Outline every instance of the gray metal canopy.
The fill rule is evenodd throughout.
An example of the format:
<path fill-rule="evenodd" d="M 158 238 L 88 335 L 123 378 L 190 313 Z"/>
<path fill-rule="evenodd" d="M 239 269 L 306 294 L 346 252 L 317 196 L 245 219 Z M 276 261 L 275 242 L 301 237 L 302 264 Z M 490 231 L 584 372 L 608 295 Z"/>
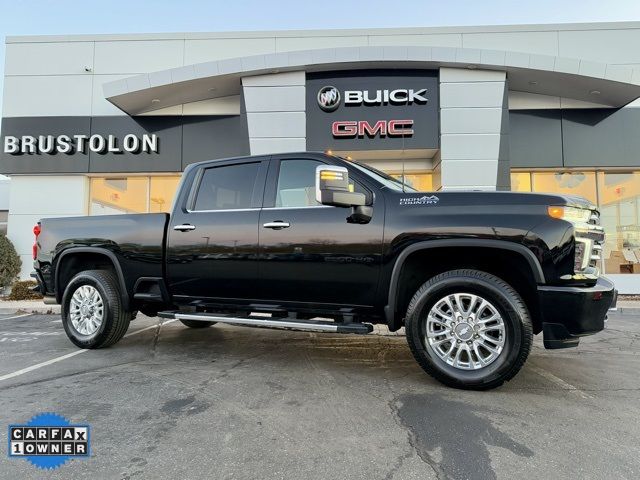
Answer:
<path fill-rule="evenodd" d="M 586 60 L 506 51 L 444 47 L 423 47 L 419 46 L 389 47 L 368 46 L 309 50 L 252 56 L 201 63 L 139 75 L 107 83 L 103 86 L 106 99 L 129 115 L 134 115 L 188 103 L 240 94 L 242 77 L 299 70 L 310 72 L 380 68 L 417 69 L 435 69 L 446 67 L 507 71 L 510 90 L 576 99 L 609 107 L 621 107 L 640 97 L 640 68 L 606 64 Z"/>

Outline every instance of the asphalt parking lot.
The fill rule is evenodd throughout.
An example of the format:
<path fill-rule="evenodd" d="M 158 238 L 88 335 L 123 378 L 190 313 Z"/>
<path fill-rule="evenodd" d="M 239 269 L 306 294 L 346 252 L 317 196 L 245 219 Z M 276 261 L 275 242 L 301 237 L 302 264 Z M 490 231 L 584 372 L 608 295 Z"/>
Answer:
<path fill-rule="evenodd" d="M 131 478 L 304 479 L 593 478 L 639 478 L 640 466 L 640 318 L 629 315 L 612 315 L 606 332 L 584 340 L 577 350 L 544 351 L 539 338 L 523 371 L 507 385 L 491 392 L 464 392 L 443 387 L 424 374 L 412 358 L 403 337 L 327 335 L 218 325 L 205 330 L 191 330 L 176 322 L 167 323 L 141 316 L 132 323 L 127 337 L 113 348 L 95 351 L 77 350 L 67 339 L 56 315 L 0 316 L 0 418 L 3 450 L 7 448 L 7 424 L 27 422 L 35 413 L 56 412 L 73 422 L 92 425 L 92 458 L 72 461 L 45 476 L 49 478 Z M 43 473 L 23 459 L 10 459 L 0 454 L 0 478 L 42 478 Z"/>

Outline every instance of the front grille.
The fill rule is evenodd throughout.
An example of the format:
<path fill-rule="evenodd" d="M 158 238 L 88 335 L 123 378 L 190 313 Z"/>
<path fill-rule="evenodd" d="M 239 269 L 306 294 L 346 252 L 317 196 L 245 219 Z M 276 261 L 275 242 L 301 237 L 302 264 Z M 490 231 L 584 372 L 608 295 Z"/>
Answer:
<path fill-rule="evenodd" d="M 600 223 L 600 213 L 593 208 L 588 223 L 584 224 L 576 225 L 576 273 L 588 271 L 597 275 L 598 273 L 605 237 L 604 231 Z M 580 259 L 577 257 L 580 251 Z M 579 249 L 578 245 L 581 245 Z"/>

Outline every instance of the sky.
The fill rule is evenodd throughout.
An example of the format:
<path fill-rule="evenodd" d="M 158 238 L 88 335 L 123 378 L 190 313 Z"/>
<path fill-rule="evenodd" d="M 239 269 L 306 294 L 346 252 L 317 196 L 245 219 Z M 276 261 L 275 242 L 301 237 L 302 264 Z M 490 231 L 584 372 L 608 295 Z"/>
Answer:
<path fill-rule="evenodd" d="M 405 0 L 394 2 L 375 0 L 360 1 L 344 0 L 208 0 L 108 0 L 99 2 L 90 0 L 0 0 L 0 90 L 2 90 L 4 66 L 4 37 L 11 35 L 177 32 L 305 29 L 411 27 L 506 24 L 625 21 L 640 20 L 640 0 L 541 0 L 526 2 L 518 0 Z"/>

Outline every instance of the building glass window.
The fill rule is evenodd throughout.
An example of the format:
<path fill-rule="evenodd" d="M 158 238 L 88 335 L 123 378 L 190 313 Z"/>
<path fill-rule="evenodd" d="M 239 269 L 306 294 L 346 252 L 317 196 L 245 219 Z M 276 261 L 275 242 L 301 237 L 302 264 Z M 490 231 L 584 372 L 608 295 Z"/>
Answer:
<path fill-rule="evenodd" d="M 92 177 L 90 181 L 90 192 L 89 215 L 105 215 L 135 213 L 143 213 L 166 212 L 170 211 L 172 203 L 180 177 L 176 176 L 156 176 L 152 177 L 140 176 L 132 176 L 128 177 Z"/>
<path fill-rule="evenodd" d="M 401 172 L 385 172 L 399 180 L 420 192 L 429 192 L 433 191 L 433 176 L 431 172 L 410 172 L 412 173 L 405 172 L 404 174 Z"/>
<path fill-rule="evenodd" d="M 532 173 L 532 191 L 543 193 L 557 193 L 581 196 L 596 204 L 597 198 L 595 172 L 559 172 L 536 172 Z"/>
<path fill-rule="evenodd" d="M 8 211 L 2 210 L 0 210 L 0 234 L 6 235 L 7 234 L 8 216 Z"/>
<path fill-rule="evenodd" d="M 90 215 L 102 215 L 136 213 L 146 213 L 148 210 L 147 206 L 148 202 L 148 177 L 113 177 L 111 178 L 91 178 L 90 197 Z"/>
<path fill-rule="evenodd" d="M 512 191 L 532 191 L 540 193 L 553 193 L 578 195 L 586 198 L 598 206 L 601 217 L 601 225 L 605 228 L 606 238 L 602 256 L 601 270 L 607 274 L 640 274 L 640 171 L 631 172 L 611 171 L 593 171 L 577 172 L 549 171 L 543 172 L 511 171 Z"/>
<path fill-rule="evenodd" d="M 515 192 L 531 192 L 532 188 L 531 179 L 531 172 L 511 172 L 511 190 Z"/>
<path fill-rule="evenodd" d="M 149 211 L 153 213 L 158 212 L 171 212 L 173 200 L 181 177 L 179 176 L 160 176 L 156 177 L 150 177 L 150 192 Z"/>
<path fill-rule="evenodd" d="M 628 273 L 640 273 L 640 172 L 598 172 L 598 188 L 601 217 L 601 223 L 605 229 L 606 239 L 603 255 L 605 273 L 613 274 Z"/>

